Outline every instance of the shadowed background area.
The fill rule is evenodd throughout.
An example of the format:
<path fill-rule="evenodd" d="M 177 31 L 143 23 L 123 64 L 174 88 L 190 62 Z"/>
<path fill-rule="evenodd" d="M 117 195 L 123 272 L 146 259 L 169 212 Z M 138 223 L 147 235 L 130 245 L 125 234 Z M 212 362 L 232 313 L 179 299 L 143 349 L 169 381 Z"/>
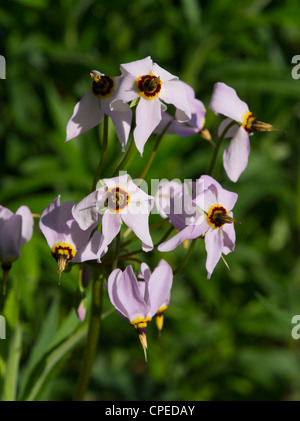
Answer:
<path fill-rule="evenodd" d="M 204 243 L 200 239 L 187 265 L 175 275 L 170 305 L 166 312 L 164 330 L 159 338 L 153 319 L 148 328 L 148 360 L 147 365 L 136 333 L 113 309 L 104 290 L 103 306 L 105 317 L 102 323 L 98 349 L 86 400 L 300 400 L 300 342 L 291 337 L 292 317 L 300 312 L 300 268 L 299 253 L 300 203 L 299 139 L 300 119 L 300 80 L 292 79 L 292 57 L 300 53 L 299 1 L 295 0 L 278 1 L 250 0 L 244 2 L 180 0 L 83 1 L 13 0 L 0 7 L 0 54 L 6 58 L 6 79 L 0 80 L 0 172 L 0 204 L 14 211 L 21 205 L 28 205 L 33 213 L 40 213 L 60 193 L 62 202 L 70 200 L 79 201 L 90 192 L 94 175 L 101 157 L 101 126 L 65 144 L 66 126 L 76 103 L 91 85 L 90 71 L 94 69 L 111 76 L 120 75 L 119 65 L 149 56 L 162 67 L 191 85 L 207 108 L 214 83 L 220 81 L 232 86 L 259 119 L 287 132 L 256 133 L 252 138 L 249 165 L 236 184 L 229 181 L 222 166 L 222 154 L 227 142 L 222 145 L 213 176 L 227 189 L 240 194 L 233 215 L 242 223 L 236 225 L 236 250 L 227 256 L 230 272 L 220 260 L 210 280 L 206 279 Z M 45 400 L 72 400 L 84 348 L 87 321 L 80 323 L 73 308 L 78 268 L 63 273 L 59 287 L 56 264 L 36 221 L 33 239 L 22 248 L 20 257 L 12 266 L 5 312 L 7 340 L 0 340 L 0 388 L 3 398 Z M 151 179 L 197 179 L 208 170 L 213 151 L 212 146 L 198 135 L 185 138 L 169 135 L 163 139 L 146 179 L 150 183 Z M 110 178 L 122 157 L 120 144 L 110 123 L 108 155 L 102 175 Z M 187 252 L 182 244 L 174 252 L 139 255 L 152 269 L 162 257 L 175 269 Z M 127 169 L 133 178 L 139 176 L 156 141 L 154 136 L 148 140 L 142 159 L 137 150 Z M 206 125 L 214 139 L 221 119 L 207 109 Z M 164 233 L 163 228 L 152 234 L 155 243 Z M 150 223 L 160 220 L 157 215 L 151 215 Z M 132 244 L 133 251 L 141 245 L 138 241 Z M 8 377 L 16 387 L 10 388 Z"/>

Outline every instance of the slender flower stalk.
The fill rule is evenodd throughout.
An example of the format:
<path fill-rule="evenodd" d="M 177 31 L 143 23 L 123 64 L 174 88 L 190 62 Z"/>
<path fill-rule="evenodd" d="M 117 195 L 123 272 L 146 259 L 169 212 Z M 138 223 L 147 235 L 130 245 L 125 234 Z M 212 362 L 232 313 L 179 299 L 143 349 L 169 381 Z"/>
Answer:
<path fill-rule="evenodd" d="M 105 114 L 103 120 L 103 138 L 102 140 L 103 148 L 100 161 L 96 172 L 94 178 L 92 187 L 92 191 L 96 189 L 96 186 L 100 178 L 101 173 L 103 169 L 107 155 L 108 147 L 108 115 Z"/>
<path fill-rule="evenodd" d="M 97 348 L 100 331 L 101 322 L 102 306 L 102 286 L 103 282 L 102 277 L 97 275 L 94 279 L 93 283 L 92 298 L 92 304 L 89 325 L 87 340 L 84 354 L 80 374 L 78 380 L 76 389 L 73 401 L 82 401 L 83 399 L 90 381 L 91 372 Z"/>
<path fill-rule="evenodd" d="M 236 124 L 234 121 L 229 121 L 228 123 L 221 134 L 214 148 L 214 150 L 210 166 L 207 173 L 208 175 L 212 175 L 213 171 L 216 161 L 219 150 L 220 147 L 226 135 L 226 134 L 230 129 L 230 128 Z"/>
<path fill-rule="evenodd" d="M 162 139 L 164 135 L 167 131 L 169 127 L 171 124 L 171 122 L 168 122 L 162 131 L 157 137 L 155 144 L 148 159 L 142 172 L 139 177 L 140 180 L 144 179 L 146 176 L 149 170 L 157 152 L 157 150 Z"/>

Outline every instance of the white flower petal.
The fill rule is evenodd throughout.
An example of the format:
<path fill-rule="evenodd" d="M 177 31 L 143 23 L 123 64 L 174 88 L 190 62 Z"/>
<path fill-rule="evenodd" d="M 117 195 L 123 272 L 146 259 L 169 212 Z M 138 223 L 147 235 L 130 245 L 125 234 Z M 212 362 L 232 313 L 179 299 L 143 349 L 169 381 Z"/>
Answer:
<path fill-rule="evenodd" d="M 223 83 L 219 82 L 214 85 L 214 88 L 209 106 L 209 108 L 217 114 L 221 114 L 230 118 L 240 123 L 243 123 L 243 119 L 245 114 L 249 111 L 248 105 L 238 97 L 236 91 L 232 88 Z"/>
<path fill-rule="evenodd" d="M 236 182 L 240 176 L 247 166 L 250 149 L 250 145 L 249 136 L 242 126 L 236 133 L 236 134 L 232 139 L 224 152 L 223 157 L 223 164 L 226 172 L 231 181 Z"/>
<path fill-rule="evenodd" d="M 75 105 L 74 109 L 73 114 L 67 125 L 66 134 L 66 142 L 76 137 L 94 127 L 100 123 L 102 119 L 104 114 L 101 108 L 100 104 L 100 100 L 93 94 L 90 88 L 84 95 L 79 102 Z"/>

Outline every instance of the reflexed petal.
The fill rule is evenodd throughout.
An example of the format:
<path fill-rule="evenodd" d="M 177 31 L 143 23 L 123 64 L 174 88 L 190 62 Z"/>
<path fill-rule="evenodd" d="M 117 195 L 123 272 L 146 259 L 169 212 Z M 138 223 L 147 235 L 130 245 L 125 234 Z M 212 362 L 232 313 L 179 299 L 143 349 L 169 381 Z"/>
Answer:
<path fill-rule="evenodd" d="M 124 151 L 127 143 L 131 127 L 132 117 L 132 113 L 131 109 L 128 104 L 122 104 L 127 107 L 127 111 L 111 111 L 109 108 L 106 113 L 110 116 L 117 134 L 119 140 L 122 146 L 122 150 Z"/>
<path fill-rule="evenodd" d="M 121 313 L 124 317 L 128 319 L 128 315 L 126 309 L 123 304 L 120 300 L 118 294 L 118 285 L 123 276 L 123 272 L 119 269 L 115 269 L 110 275 L 108 279 L 107 286 L 109 297 L 112 304 L 116 309 L 119 313 Z"/>
<path fill-rule="evenodd" d="M 102 221 L 102 233 L 104 238 L 103 240 L 103 244 L 104 242 L 107 247 L 109 245 L 119 232 L 121 228 L 121 217 L 119 214 L 115 213 L 113 214 L 107 211 L 106 211 L 103 216 Z"/>
<path fill-rule="evenodd" d="M 223 250 L 223 254 L 227 255 L 229 253 L 233 251 L 235 247 L 235 241 L 236 237 L 235 230 L 233 222 L 232 224 L 226 224 L 222 227 L 223 235 L 223 244 L 224 242 Z"/>
<path fill-rule="evenodd" d="M 140 273 L 138 274 L 138 278 L 143 279 L 146 281 L 149 281 L 151 274 L 150 268 L 149 267 L 146 263 L 142 262 L 141 265 L 140 269 Z"/>
<path fill-rule="evenodd" d="M 208 274 L 208 279 L 210 278 L 212 273 L 222 254 L 223 248 L 223 242 L 222 233 L 220 229 L 210 229 L 205 236 L 205 247 L 207 252 L 206 267 Z"/>
<path fill-rule="evenodd" d="M 200 180 L 204 183 L 204 188 L 210 190 L 214 195 L 216 199 L 216 202 L 226 208 L 227 211 L 231 211 L 233 208 L 237 200 L 238 196 L 236 193 L 223 189 L 221 185 L 213 178 L 212 177 L 207 175 L 200 176 Z M 206 210 L 206 211 L 210 208 L 204 210 Z"/>
<path fill-rule="evenodd" d="M 249 111 L 248 105 L 244 102 L 237 96 L 236 91 L 232 88 L 223 83 L 219 82 L 214 85 L 214 88 L 209 106 L 210 109 L 217 114 L 221 114 L 230 118 L 240 123 L 243 123 L 243 118 L 245 114 Z"/>
<path fill-rule="evenodd" d="M 58 195 L 43 211 L 39 220 L 39 226 L 42 232 L 45 237 L 50 248 L 59 242 L 64 242 L 66 236 L 69 232 L 69 228 L 66 224 L 67 219 L 71 216 L 68 211 L 71 209 L 66 209 L 66 206 L 71 208 L 73 202 L 69 202 L 69 204 L 65 205 L 63 209 L 67 212 L 61 212 L 62 210 L 60 203 L 60 195 Z"/>
<path fill-rule="evenodd" d="M 149 226 L 149 213 L 132 214 L 128 212 L 121 215 L 124 222 L 135 234 L 142 242 L 142 246 L 143 250 L 147 252 L 153 249 L 153 243 L 150 235 Z"/>
<path fill-rule="evenodd" d="M 19 247 L 20 248 L 31 239 L 33 232 L 34 220 L 32 214 L 30 210 L 27 206 L 22 206 L 16 211 L 16 215 L 20 215 L 22 218 L 22 226 L 21 237 Z"/>
<path fill-rule="evenodd" d="M 74 205 L 72 209 L 72 214 L 74 218 L 79 225 L 81 229 L 85 230 L 98 221 L 99 222 L 100 215 L 99 214 L 99 207 L 104 205 L 106 195 L 106 191 L 105 186 L 93 192 L 80 201 L 79 203 Z"/>
<path fill-rule="evenodd" d="M 150 304 L 150 317 L 153 317 L 165 301 L 169 298 L 173 280 L 173 274 L 171 266 L 166 262 L 164 260 L 164 263 L 157 266 L 154 270 L 149 280 L 148 287 L 149 296 Z"/>
<path fill-rule="evenodd" d="M 149 307 L 145 302 L 141 294 L 138 282 L 131 266 L 128 266 L 123 273 L 123 275 L 120 279 L 118 283 L 118 288 L 117 293 L 120 301 L 126 310 L 129 320 L 132 321 L 132 316 L 139 314 L 143 315 L 145 317 L 148 315 Z"/>
<path fill-rule="evenodd" d="M 219 138 L 223 133 L 226 128 L 233 120 L 229 118 L 225 118 L 220 124 L 218 128 L 218 134 Z M 225 135 L 224 138 L 231 138 L 235 135 L 237 131 L 240 127 L 240 125 L 236 124 L 232 126 L 227 130 Z"/>
<path fill-rule="evenodd" d="M 0 258 L 3 262 L 8 261 L 14 261 L 19 257 L 20 253 L 19 251 L 20 247 L 22 226 L 22 217 L 19 215 L 13 215 L 3 223 L 1 227 L 0 246 Z"/>
<path fill-rule="evenodd" d="M 102 244 L 103 238 L 103 237 L 99 231 L 95 231 L 93 235 L 89 241 L 82 247 L 78 250 L 73 260 L 72 261 L 73 263 L 82 262 L 90 260 L 95 260 L 102 257 L 105 253 L 106 252 L 102 252 L 100 257 L 99 255 L 99 251 Z"/>
<path fill-rule="evenodd" d="M 214 205 L 218 203 L 216 195 L 209 189 L 208 189 L 203 192 L 197 195 L 194 201 L 198 207 L 206 212 L 208 212 L 210 208 Z"/>
<path fill-rule="evenodd" d="M 0 229 L 1 231 L 1 227 L 4 222 L 5 221 L 9 219 L 14 213 L 8 209 L 2 206 L 0 206 Z"/>
<path fill-rule="evenodd" d="M 142 156 L 145 144 L 148 139 L 154 130 L 161 120 L 161 104 L 158 98 L 148 99 L 141 97 L 137 106 L 136 111 L 136 126 L 134 132 L 134 140 L 137 148 L 141 155 Z"/>
<path fill-rule="evenodd" d="M 231 181 L 236 182 L 241 174 L 245 169 L 247 167 L 250 150 L 250 146 L 249 137 L 247 133 L 242 126 L 240 127 L 236 134 L 232 139 L 224 152 L 223 157 L 223 164 L 226 172 L 228 176 Z"/>
<path fill-rule="evenodd" d="M 180 231 L 174 236 L 164 242 L 160 245 L 158 246 L 158 250 L 162 252 L 167 252 L 173 250 L 180 244 L 185 240 L 189 239 L 193 239 L 197 238 L 202 235 L 208 230 L 209 226 L 207 223 L 203 222 L 203 224 L 197 225 L 193 225 L 185 227 L 184 229 Z"/>
<path fill-rule="evenodd" d="M 66 142 L 74 138 L 90 129 L 94 127 L 100 123 L 103 117 L 103 112 L 100 105 L 100 100 L 89 89 L 84 95 L 80 101 L 75 105 L 74 109 L 73 114 L 67 125 L 66 133 L 67 131 Z"/>
<path fill-rule="evenodd" d="M 148 75 L 152 72 L 153 62 L 150 56 L 149 56 L 144 59 L 138 60 L 131 62 L 123 64 L 121 64 L 120 69 L 123 75 L 128 73 L 132 75 L 136 78 L 140 77 L 144 75 Z"/>
<path fill-rule="evenodd" d="M 178 80 L 178 77 L 172 74 L 165 70 L 157 64 L 155 63 L 154 62 L 153 67 L 151 73 L 153 73 L 155 76 L 160 77 L 160 78 L 163 83 L 172 80 Z"/>
<path fill-rule="evenodd" d="M 139 97 L 139 93 L 137 88 L 136 79 L 136 78 L 130 75 L 126 75 L 120 80 L 120 84 L 115 96 L 111 102 L 110 105 L 110 109 L 114 111 L 124 111 L 124 103 L 130 102 L 134 99 Z"/>
<path fill-rule="evenodd" d="M 173 104 L 176 108 L 176 119 L 180 122 L 185 122 L 191 119 L 191 111 L 189 102 L 187 98 L 185 89 L 180 81 L 170 81 L 162 84 L 162 88 L 159 97 L 164 101 L 169 104 Z"/>

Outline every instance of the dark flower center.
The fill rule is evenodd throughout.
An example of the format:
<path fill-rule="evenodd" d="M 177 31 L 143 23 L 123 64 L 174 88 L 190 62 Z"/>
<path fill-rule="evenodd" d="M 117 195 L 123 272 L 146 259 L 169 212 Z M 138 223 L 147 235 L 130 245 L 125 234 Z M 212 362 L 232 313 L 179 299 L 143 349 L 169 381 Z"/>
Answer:
<path fill-rule="evenodd" d="M 92 86 L 92 90 L 94 94 L 94 95 L 104 97 L 109 95 L 112 93 L 114 86 L 114 80 L 108 76 L 103 75 L 99 75 L 99 74 L 95 72 L 90 72 L 91 76 L 93 80 Z"/>
<path fill-rule="evenodd" d="M 162 83 L 160 79 L 160 77 L 156 77 L 155 75 L 151 74 L 149 75 L 145 75 L 137 79 L 137 86 L 140 94 L 147 99 L 157 97 L 161 89 Z"/>
<path fill-rule="evenodd" d="M 226 223 L 233 223 L 234 219 L 230 216 L 229 215 L 226 209 L 222 206 L 217 204 L 217 205 L 212 206 L 209 211 L 207 216 L 208 222 L 213 228 L 220 228 Z"/>
<path fill-rule="evenodd" d="M 107 207 L 114 211 L 119 211 L 126 208 L 128 205 L 130 198 L 129 194 L 123 189 L 119 187 L 115 187 L 115 188 L 110 189 L 107 194 L 106 200 L 104 204 Z"/>

